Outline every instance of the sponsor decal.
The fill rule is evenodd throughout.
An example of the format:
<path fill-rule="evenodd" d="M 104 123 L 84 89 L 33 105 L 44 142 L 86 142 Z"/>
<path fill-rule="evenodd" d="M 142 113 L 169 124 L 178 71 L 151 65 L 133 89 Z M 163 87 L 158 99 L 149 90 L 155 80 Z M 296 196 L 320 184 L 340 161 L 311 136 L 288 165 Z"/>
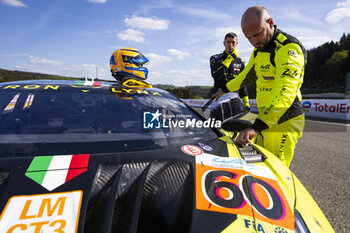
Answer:
<path fill-rule="evenodd" d="M 265 80 L 274 80 L 276 78 L 272 77 L 262 76 Z"/>
<path fill-rule="evenodd" d="M 266 70 L 270 69 L 270 64 L 265 64 L 267 65 L 261 65 L 261 69 Z"/>
<path fill-rule="evenodd" d="M 110 89 L 112 93 L 118 95 L 118 96 L 133 97 L 137 97 L 143 95 L 147 95 L 162 96 L 162 94 L 156 91 L 152 91 L 146 90 L 139 88 L 122 87 L 118 86 L 111 86 Z"/>
<path fill-rule="evenodd" d="M 30 93 L 27 97 L 27 98 L 23 107 L 23 111 L 25 109 L 29 109 L 31 106 L 33 102 L 34 98 L 34 94 Z"/>
<path fill-rule="evenodd" d="M 212 151 L 213 150 L 212 147 L 209 146 L 205 144 L 199 143 L 199 146 L 203 149 L 207 151 Z"/>
<path fill-rule="evenodd" d="M 309 112 L 312 104 L 310 103 L 312 102 L 306 101 L 302 103 L 302 107 L 304 112 Z"/>
<path fill-rule="evenodd" d="M 233 67 L 236 68 L 241 68 L 242 65 L 237 63 L 233 63 Z"/>
<path fill-rule="evenodd" d="M 340 113 L 349 113 L 350 111 L 350 106 L 345 103 L 332 104 L 322 103 L 314 102 L 315 112 L 323 112 Z"/>
<path fill-rule="evenodd" d="M 10 102 L 6 107 L 3 112 L 4 114 L 7 113 L 12 112 L 14 109 L 20 94 L 16 94 Z"/>
<path fill-rule="evenodd" d="M 0 226 L 1 232 L 8 233 L 35 232 L 33 233 L 46 232 L 73 233 L 77 232 L 82 196 L 83 195 L 82 191 L 71 191 L 73 192 L 55 193 L 34 195 L 14 196 L 9 199 L 0 217 Z"/>
<path fill-rule="evenodd" d="M 102 82 L 101 82 L 86 80 L 88 81 L 78 81 L 71 85 L 42 84 L 18 85 L 8 85 L 0 86 L 0 89 L 5 90 L 45 90 L 52 91 L 52 90 L 56 91 L 62 88 L 72 87 L 73 88 L 79 89 L 83 92 L 88 92 L 92 89 L 99 89 L 103 87 L 104 86 L 108 86 L 110 85 L 102 84 Z M 158 92 L 154 91 L 149 91 L 140 89 L 128 88 L 127 87 L 123 88 L 122 88 L 118 86 L 113 86 L 113 84 L 110 88 L 111 92 L 116 94 L 121 93 L 130 93 L 132 92 L 138 94 L 153 95 L 157 95 L 161 96 L 162 95 Z M 85 88 L 89 88 L 90 89 L 85 89 Z"/>
<path fill-rule="evenodd" d="M 255 219 L 251 218 L 253 219 L 244 218 L 243 220 L 245 228 L 252 230 L 258 233 L 267 233 L 267 231 L 263 225 L 264 224 L 259 223 L 253 220 Z"/>
<path fill-rule="evenodd" d="M 219 212 L 245 216 L 244 224 L 246 228 L 252 229 L 258 232 L 265 232 L 268 230 L 260 222 L 264 222 L 287 229 L 294 230 L 294 217 L 293 212 L 277 180 L 270 170 L 266 167 L 252 164 L 246 165 L 239 158 L 221 157 L 204 153 L 196 157 L 196 208 L 201 210 Z"/>
<path fill-rule="evenodd" d="M 185 153 L 192 156 L 197 156 L 202 154 L 203 153 L 202 149 L 196 146 L 190 145 L 185 145 L 181 147 L 181 150 Z"/>
<path fill-rule="evenodd" d="M 184 101 L 187 105 L 195 107 L 202 107 L 210 100 L 208 99 L 197 99 L 199 100 L 195 99 L 182 99 L 182 101 Z"/>
<path fill-rule="evenodd" d="M 281 77 L 283 78 L 287 76 L 290 77 L 295 78 L 298 74 L 297 70 L 293 70 L 295 71 L 288 69 L 290 68 L 285 68 L 285 69 Z"/>
<path fill-rule="evenodd" d="M 34 158 L 27 170 L 25 175 L 45 188 L 50 191 L 60 186 L 79 175 L 87 171 L 89 160 L 89 154 L 78 154 L 76 155 L 42 156 L 33 157 Z"/>
<path fill-rule="evenodd" d="M 288 134 L 282 134 L 282 138 L 281 139 L 279 153 L 282 154 L 284 153 L 284 149 L 288 136 Z"/>
<path fill-rule="evenodd" d="M 276 227 L 274 232 L 277 233 L 288 233 L 284 228 L 280 227 Z"/>
<path fill-rule="evenodd" d="M 297 57 L 298 55 L 298 54 L 295 50 L 289 49 L 288 51 L 288 55 L 292 56 L 293 57 Z"/>
<path fill-rule="evenodd" d="M 272 88 L 260 88 L 258 89 L 262 92 L 271 92 L 272 90 Z"/>

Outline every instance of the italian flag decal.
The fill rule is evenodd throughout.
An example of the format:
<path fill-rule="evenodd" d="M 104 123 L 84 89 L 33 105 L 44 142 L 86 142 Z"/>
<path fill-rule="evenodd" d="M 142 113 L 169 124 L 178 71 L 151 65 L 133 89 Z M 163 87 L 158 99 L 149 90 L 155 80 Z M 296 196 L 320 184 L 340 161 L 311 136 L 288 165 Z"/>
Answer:
<path fill-rule="evenodd" d="M 100 87 L 102 85 L 101 82 L 90 80 L 92 81 L 86 80 L 84 81 L 78 81 L 74 84 L 77 86 L 93 86 L 97 87 L 96 86 Z"/>
<path fill-rule="evenodd" d="M 38 156 L 34 158 L 26 172 L 25 175 L 39 184 L 45 188 L 50 191 L 62 185 L 70 180 L 86 171 L 87 171 L 89 160 L 89 154 L 79 154 L 75 155 L 67 155 L 45 156 Z"/>

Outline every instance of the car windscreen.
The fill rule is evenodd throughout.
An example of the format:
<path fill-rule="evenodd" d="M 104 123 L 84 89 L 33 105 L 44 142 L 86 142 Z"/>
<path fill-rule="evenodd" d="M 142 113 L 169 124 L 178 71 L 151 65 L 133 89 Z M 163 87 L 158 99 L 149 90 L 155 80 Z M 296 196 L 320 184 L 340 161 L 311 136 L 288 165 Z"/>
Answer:
<path fill-rule="evenodd" d="M 80 142 L 128 141 L 139 140 L 153 140 L 160 147 L 172 144 L 190 143 L 194 141 L 201 141 L 213 138 L 217 136 L 210 127 L 215 126 L 209 122 L 203 124 L 203 119 L 175 97 L 166 92 L 155 89 L 142 90 L 110 88 L 110 91 L 85 91 L 29 90 L 19 90 L 13 89 L 0 91 L 0 136 L 2 143 L 14 143 L 18 142 L 35 143 L 57 143 Z"/>

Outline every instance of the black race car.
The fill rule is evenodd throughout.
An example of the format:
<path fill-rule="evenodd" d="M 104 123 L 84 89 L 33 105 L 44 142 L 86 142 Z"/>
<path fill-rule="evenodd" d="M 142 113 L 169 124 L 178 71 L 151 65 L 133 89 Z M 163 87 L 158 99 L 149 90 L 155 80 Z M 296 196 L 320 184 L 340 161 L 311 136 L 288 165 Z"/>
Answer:
<path fill-rule="evenodd" d="M 140 233 L 193 232 L 274 232 L 333 232 L 332 228 L 309 194 L 293 174 L 271 153 L 254 145 L 243 148 L 237 146 L 231 134 L 220 129 L 221 122 L 214 119 L 205 119 L 177 98 L 162 90 L 153 88 L 148 84 L 131 80 L 124 83 L 87 81 L 59 81 L 37 80 L 0 83 L 0 233 L 7 233 L 64 233 L 85 233 L 136 232 Z"/>

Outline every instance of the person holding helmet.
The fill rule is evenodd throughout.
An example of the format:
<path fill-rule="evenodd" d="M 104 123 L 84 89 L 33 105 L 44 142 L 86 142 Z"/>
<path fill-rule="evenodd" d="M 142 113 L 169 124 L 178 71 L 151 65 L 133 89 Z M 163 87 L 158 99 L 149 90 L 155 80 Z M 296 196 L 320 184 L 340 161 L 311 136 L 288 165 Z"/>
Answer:
<path fill-rule="evenodd" d="M 211 74 L 214 80 L 214 85 L 210 92 L 210 93 L 214 93 L 221 89 L 226 88 L 226 83 L 235 78 L 244 68 L 244 64 L 241 58 L 238 56 L 236 47 L 238 43 L 237 36 L 234 32 L 230 32 L 225 35 L 223 42 L 225 49 L 222 53 L 214 55 L 210 57 L 210 64 Z M 246 110 L 249 111 L 250 109 L 248 94 L 247 88 L 248 87 L 244 86 L 238 90 L 239 97 L 243 100 Z"/>
<path fill-rule="evenodd" d="M 137 49 L 128 47 L 124 47 L 113 52 L 110 61 L 110 67 L 112 75 L 116 80 L 123 82 L 128 79 L 134 79 L 143 81 L 147 79 L 148 73 L 148 69 L 143 66 L 149 61 L 142 53 L 140 53 Z"/>

